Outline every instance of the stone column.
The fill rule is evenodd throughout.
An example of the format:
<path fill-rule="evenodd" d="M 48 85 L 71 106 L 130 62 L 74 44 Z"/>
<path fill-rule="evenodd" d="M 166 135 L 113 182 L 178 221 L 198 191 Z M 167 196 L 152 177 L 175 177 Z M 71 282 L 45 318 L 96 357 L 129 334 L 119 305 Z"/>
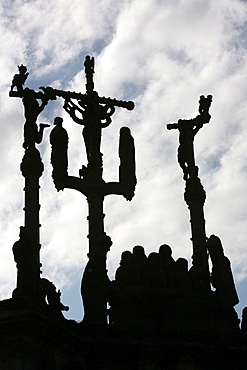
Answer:
<path fill-rule="evenodd" d="M 13 247 L 14 257 L 17 264 L 17 288 L 15 291 L 15 295 L 23 295 L 38 298 L 39 294 L 40 276 L 40 235 L 39 231 L 40 227 L 39 218 L 39 212 L 40 208 L 39 199 L 39 179 L 43 172 L 44 167 L 40 157 L 39 151 L 34 147 L 30 147 L 25 152 L 21 165 L 21 170 L 22 174 L 25 178 L 25 186 L 24 190 L 25 194 L 25 205 L 24 209 L 25 217 L 24 227 L 21 228 L 20 236 L 20 240 L 15 243 Z"/>
<path fill-rule="evenodd" d="M 201 183 L 200 179 L 196 176 L 191 176 L 186 181 L 186 186 L 184 196 L 185 201 L 188 206 L 190 213 L 190 218 L 192 238 L 193 254 L 192 258 L 193 260 L 193 266 L 197 267 L 197 268 L 202 270 L 201 276 L 204 276 L 203 280 L 205 280 L 202 285 L 207 288 L 211 287 L 210 286 L 209 271 L 208 258 L 206 244 L 205 220 L 204 217 L 204 209 L 203 209 L 206 198 L 206 193 Z"/>

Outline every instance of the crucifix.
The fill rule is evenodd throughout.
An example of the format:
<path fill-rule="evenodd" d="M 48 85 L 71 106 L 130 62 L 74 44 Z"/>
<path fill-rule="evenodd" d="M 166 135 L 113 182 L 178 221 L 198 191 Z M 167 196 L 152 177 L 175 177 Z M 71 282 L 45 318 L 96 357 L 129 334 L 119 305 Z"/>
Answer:
<path fill-rule="evenodd" d="M 136 184 L 135 167 L 135 155 L 134 142 L 129 128 L 123 126 L 120 130 L 119 153 L 120 160 L 119 175 L 119 182 L 114 182 L 106 183 L 103 179 L 103 155 L 101 152 L 101 140 L 102 130 L 110 125 L 112 121 L 111 117 L 115 111 L 115 107 L 121 107 L 131 111 L 134 107 L 134 103 L 104 97 L 100 97 L 94 89 L 93 75 L 94 73 L 94 57 L 87 56 L 84 63 L 86 79 L 86 94 L 57 90 L 50 87 L 45 88 L 41 88 L 48 97 L 59 96 L 64 99 L 64 109 L 70 116 L 75 123 L 83 126 L 82 134 L 86 150 L 87 158 L 87 166 L 83 165 L 79 172 L 79 177 L 68 176 L 68 164 L 65 158 L 68 145 L 65 130 L 62 126 L 61 118 L 57 117 L 55 123 L 55 127 L 51 133 L 50 139 L 52 147 L 53 180 L 58 191 L 65 188 L 69 188 L 77 190 L 87 197 L 89 212 L 88 218 L 89 226 L 89 254 L 91 253 L 97 240 L 101 238 L 104 233 L 104 222 L 103 203 L 105 195 L 114 194 L 123 195 L 127 200 L 131 200 L 134 194 Z M 60 123 L 57 124 L 60 118 Z"/>
<path fill-rule="evenodd" d="M 24 273 L 19 280 L 20 284 L 25 279 L 25 295 L 31 290 L 36 293 L 40 278 L 39 245 L 39 187 L 38 180 L 44 170 L 36 145 L 41 142 L 44 129 L 49 125 L 40 124 L 39 130 L 36 122 L 38 116 L 50 100 L 56 100 L 58 96 L 64 99 L 64 108 L 75 123 L 83 126 L 82 134 L 86 149 L 87 159 L 87 166 L 83 165 L 79 172 L 79 177 L 68 176 L 68 135 L 63 125 L 63 120 L 60 116 L 54 119 L 54 127 L 50 135 L 50 142 L 52 147 L 51 160 L 53 168 L 52 176 L 55 186 L 58 191 L 68 188 L 81 192 L 87 199 L 89 212 L 88 216 L 89 232 L 88 236 L 89 242 L 89 261 L 84 272 L 82 284 L 82 291 L 86 321 L 101 324 L 106 323 L 107 309 L 107 294 L 109 283 L 106 267 L 106 255 L 112 243 L 110 237 L 104 232 L 104 222 L 103 203 L 105 196 L 112 194 L 122 195 L 129 201 L 133 198 L 136 184 L 135 165 L 135 154 L 134 141 L 129 128 L 125 127 L 120 128 L 119 149 L 119 181 L 106 183 L 103 179 L 103 155 L 101 151 L 101 141 L 102 129 L 108 127 L 112 121 L 111 117 L 115 111 L 116 106 L 130 110 L 134 110 L 134 103 L 130 101 L 124 101 L 99 96 L 94 89 L 94 58 L 86 56 L 84 65 L 86 78 L 86 94 L 60 90 L 42 86 L 38 92 L 24 87 L 28 74 L 27 69 L 24 65 L 18 66 L 19 74 L 14 75 L 9 96 L 22 98 L 26 121 L 24 127 L 24 139 L 23 146 L 25 153 L 21 168 L 26 181 L 25 190 L 25 228 L 22 232 L 23 236 L 15 247 L 15 251 L 19 251 L 27 231 L 34 241 L 27 257 L 28 265 L 22 253 L 22 264 Z M 31 279 L 25 271 L 30 267 L 34 272 Z M 18 252 L 13 252 L 17 258 Z"/>
<path fill-rule="evenodd" d="M 210 122 L 211 117 L 209 113 L 209 110 L 212 100 L 211 94 L 206 97 L 202 95 L 199 100 L 199 114 L 193 119 L 183 120 L 185 119 L 179 119 L 177 123 L 167 124 L 167 130 L 177 129 L 179 133 L 178 162 L 183 172 L 183 178 L 186 182 L 184 197 L 190 211 L 191 221 L 190 219 L 191 225 L 193 253 L 193 267 L 202 273 L 202 284 L 205 290 L 209 289 L 209 277 L 208 258 L 206 244 L 206 240 L 205 223 L 203 207 L 206 199 L 206 193 L 198 176 L 198 168 L 195 163 L 194 144 L 194 139 L 199 130 L 206 124 Z"/>
<path fill-rule="evenodd" d="M 58 191 L 65 188 L 69 188 L 77 190 L 86 196 L 88 204 L 89 250 L 88 256 L 89 260 L 83 274 L 81 290 L 84 308 L 84 324 L 107 324 L 107 299 L 109 294 L 110 284 L 106 268 L 106 256 L 112 244 L 110 237 L 104 232 L 104 219 L 103 204 L 105 196 L 112 194 L 122 195 L 129 201 L 133 198 L 136 184 L 135 165 L 135 154 L 134 141 L 129 128 L 125 127 L 120 128 L 119 151 L 120 164 L 119 169 L 119 182 L 106 183 L 103 179 L 103 155 L 101 151 L 101 140 L 102 130 L 110 125 L 112 121 L 111 117 L 115 111 L 115 107 L 121 107 L 130 110 L 134 109 L 134 103 L 99 96 L 94 89 L 93 75 L 94 71 L 94 58 L 87 56 L 84 63 L 86 79 L 86 94 L 56 90 L 49 87 L 42 89 L 46 95 L 52 97 L 59 96 L 64 99 L 64 108 L 75 123 L 83 126 L 82 134 L 86 150 L 87 160 L 87 166 L 83 165 L 79 172 L 79 177 L 68 176 L 68 162 L 67 158 L 68 138 L 66 131 L 62 126 L 62 117 L 56 117 L 54 121 L 55 127 L 51 133 L 50 138 L 52 149 L 53 180 Z"/>

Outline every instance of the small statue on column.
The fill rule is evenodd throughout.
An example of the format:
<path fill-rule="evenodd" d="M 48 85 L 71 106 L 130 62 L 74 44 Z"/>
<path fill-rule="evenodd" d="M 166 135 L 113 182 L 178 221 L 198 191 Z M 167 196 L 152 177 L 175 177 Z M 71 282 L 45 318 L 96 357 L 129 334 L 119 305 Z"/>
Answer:
<path fill-rule="evenodd" d="M 11 91 L 13 91 L 16 86 L 17 91 L 19 92 L 23 91 L 23 85 L 24 85 L 27 78 L 29 74 L 27 71 L 27 67 L 22 64 L 20 66 L 18 65 L 19 74 L 15 74 L 12 81 L 11 87 Z"/>
<path fill-rule="evenodd" d="M 63 119 L 60 117 L 56 117 L 54 120 L 54 127 L 50 134 L 50 141 L 52 149 L 51 154 L 51 163 L 53 167 L 52 177 L 56 180 L 60 178 L 68 176 L 68 157 L 67 153 L 68 147 L 68 135 L 66 130 L 62 127 Z M 61 190 L 58 188 L 57 186 L 57 190 Z M 57 184 L 57 181 L 54 182 Z"/>
<path fill-rule="evenodd" d="M 39 104 L 34 91 L 28 88 L 23 91 L 23 98 L 22 100 L 24 108 L 24 115 L 26 119 L 24 126 L 24 139 L 23 148 L 26 149 L 30 147 L 34 147 L 36 143 L 41 143 L 43 136 L 44 129 L 50 125 L 41 123 L 38 131 L 37 124 L 37 119 L 39 115 L 44 109 L 48 102 L 45 96 L 41 98 L 42 102 L 39 106 Z"/>
<path fill-rule="evenodd" d="M 107 303 L 109 298 L 110 284 L 111 284 L 107 274 L 106 263 L 106 257 L 109 250 L 112 244 L 111 238 L 105 233 L 102 233 L 101 237 L 96 241 L 94 250 L 88 254 L 89 260 L 85 268 L 83 275 L 81 289 L 82 296 L 84 308 L 84 317 L 83 322 L 87 324 L 97 323 L 98 324 L 106 324 L 107 312 Z"/>
<path fill-rule="evenodd" d="M 212 101 L 212 94 L 205 97 L 202 94 L 199 101 L 199 114 L 196 118 L 187 120 L 179 119 L 177 123 L 171 124 L 167 124 L 167 130 L 175 129 L 179 129 L 179 137 L 178 158 L 178 162 L 183 171 L 184 175 L 184 180 L 187 180 L 189 176 L 195 174 L 197 177 L 198 169 L 195 165 L 194 150 L 193 146 L 194 142 L 194 137 L 203 126 L 204 124 L 209 123 L 211 117 L 208 112 Z"/>

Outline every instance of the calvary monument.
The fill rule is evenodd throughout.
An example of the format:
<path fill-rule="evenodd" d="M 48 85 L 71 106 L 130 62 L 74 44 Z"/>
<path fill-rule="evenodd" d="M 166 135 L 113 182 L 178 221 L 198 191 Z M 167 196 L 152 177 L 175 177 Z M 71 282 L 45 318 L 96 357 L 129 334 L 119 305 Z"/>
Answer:
<path fill-rule="evenodd" d="M 190 119 L 179 119 L 177 123 L 167 123 L 167 129 L 179 132 L 178 161 L 185 183 L 184 199 L 190 214 L 192 250 L 192 265 L 183 257 L 174 260 L 171 247 L 167 244 L 160 245 L 155 252 L 146 255 L 145 249 L 140 245 L 132 246 L 132 250 L 123 251 L 113 281 L 109 279 L 106 268 L 107 254 L 112 246 L 111 236 L 106 234 L 104 226 L 104 198 L 113 194 L 121 195 L 129 202 L 134 197 L 137 184 L 134 141 L 129 127 L 121 127 L 119 134 L 119 182 L 105 182 L 103 175 L 104 160 L 101 150 L 101 136 L 111 123 L 116 108 L 134 110 L 134 103 L 98 95 L 94 87 L 95 62 L 93 57 L 86 56 L 84 64 L 86 83 L 85 93 L 59 90 L 49 86 L 41 86 L 37 92 L 26 86 L 29 74 L 26 66 L 20 65 L 12 81 L 9 97 L 21 99 L 24 107 L 23 148 L 24 153 L 20 167 L 24 180 L 24 225 L 20 225 L 19 239 L 13 244 L 13 257 L 16 264 L 16 286 L 11 296 L 0 302 L 0 323 L 1 337 L 0 368 L 4 370 L 99 370 L 118 370 L 185 369 L 198 370 L 227 369 L 247 369 L 246 341 L 247 337 L 246 308 L 240 325 L 234 306 L 239 302 L 229 259 L 225 255 L 220 238 L 214 235 L 207 237 L 205 227 L 204 204 L 206 200 L 206 193 L 200 180 L 194 149 L 195 136 L 211 119 L 210 110 L 212 95 L 200 96 L 197 117 Z M 62 313 L 70 308 L 63 304 L 59 287 L 41 275 L 40 247 L 40 221 L 39 180 L 45 170 L 38 146 L 43 141 L 43 131 L 51 129 L 50 134 L 52 177 L 57 192 L 68 188 L 78 191 L 88 200 L 88 261 L 84 269 L 81 285 L 81 292 L 85 316 L 80 323 L 66 319 Z M 82 143 L 85 147 L 87 160 L 78 170 L 78 177 L 69 175 L 68 151 L 69 137 L 63 125 L 63 117 L 54 117 L 53 127 L 39 122 L 39 116 L 48 103 L 62 98 L 64 111 L 69 115 L 73 123 L 82 126 Z"/>

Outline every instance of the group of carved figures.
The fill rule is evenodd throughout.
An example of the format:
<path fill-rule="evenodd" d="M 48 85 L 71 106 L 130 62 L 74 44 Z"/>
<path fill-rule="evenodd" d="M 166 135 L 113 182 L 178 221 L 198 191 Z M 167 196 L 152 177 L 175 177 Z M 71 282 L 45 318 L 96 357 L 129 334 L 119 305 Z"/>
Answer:
<path fill-rule="evenodd" d="M 178 298 L 185 294 L 191 297 L 196 297 L 202 295 L 211 297 L 215 303 L 216 309 L 229 315 L 237 322 L 233 307 L 239 302 L 231 269 L 230 261 L 224 254 L 223 248 L 220 240 L 216 235 L 211 235 L 207 242 L 207 248 L 212 264 L 212 270 L 209 278 L 213 291 L 208 285 L 208 290 L 205 290 L 205 286 L 200 281 L 202 277 L 200 267 L 192 266 L 189 270 L 187 260 L 183 258 L 179 258 L 175 261 L 172 256 L 172 252 L 171 247 L 165 244 L 160 246 L 158 252 L 152 252 L 146 257 L 143 246 L 135 246 L 132 251 L 126 251 L 122 253 L 120 265 L 116 271 L 115 280 L 111 283 L 110 294 L 110 323 L 120 322 L 128 314 L 123 312 L 123 307 L 120 306 L 126 304 L 130 307 L 137 304 L 144 315 L 150 312 L 151 306 L 160 306 L 162 301 L 171 299 L 174 295 Z M 145 311 L 145 305 L 150 307 Z"/>
<path fill-rule="evenodd" d="M 115 274 L 115 282 L 127 286 L 144 286 L 148 288 L 160 289 L 164 290 L 169 289 L 183 289 L 196 291 L 200 289 L 199 280 L 193 270 L 193 265 L 188 271 L 188 261 L 183 258 L 179 258 L 175 261 L 172 256 L 172 251 L 169 245 L 165 244 L 160 246 L 158 252 L 152 252 L 146 257 L 143 246 L 135 246 L 132 252 L 128 251 L 123 252 L 121 258 L 120 265 Z M 234 307 L 238 302 L 237 293 L 235 287 L 229 259 L 225 256 L 220 239 L 213 234 L 207 241 L 208 252 L 212 262 L 211 285 L 215 290 L 215 294 L 219 297 L 218 301 L 222 308 Z"/>

